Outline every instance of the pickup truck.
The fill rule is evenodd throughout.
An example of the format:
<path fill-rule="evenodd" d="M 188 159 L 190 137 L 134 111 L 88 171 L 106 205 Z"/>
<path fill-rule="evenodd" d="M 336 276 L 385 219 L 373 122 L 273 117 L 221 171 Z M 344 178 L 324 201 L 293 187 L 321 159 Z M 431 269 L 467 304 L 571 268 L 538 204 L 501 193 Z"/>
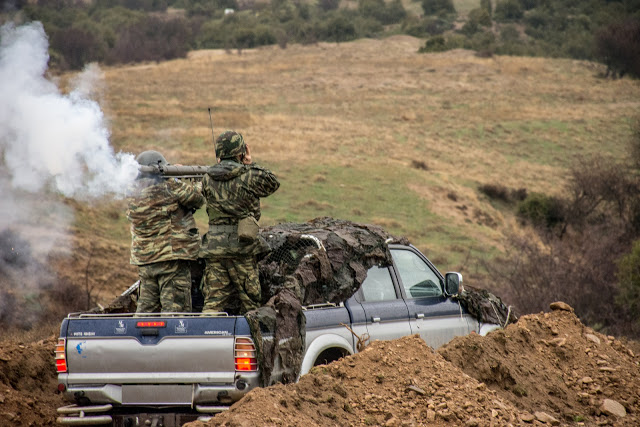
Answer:
<path fill-rule="evenodd" d="M 232 316 L 222 313 L 77 314 L 70 314 L 63 320 L 55 353 L 58 376 L 58 389 L 71 404 L 58 409 L 58 423 L 69 425 L 160 426 L 179 426 L 194 419 L 206 420 L 227 408 L 251 390 L 260 386 L 258 362 L 248 323 L 244 316 Z M 443 274 L 413 245 L 389 244 L 393 265 L 386 267 L 375 266 L 369 269 L 365 280 L 355 294 L 341 304 L 326 304 L 304 307 L 306 322 L 306 347 L 300 371 L 302 376 L 316 365 L 325 364 L 354 353 L 368 340 L 390 340 L 417 333 L 434 349 L 458 336 L 475 332 L 483 335 L 500 326 L 480 323 L 455 298 L 463 277 L 458 273 Z"/>

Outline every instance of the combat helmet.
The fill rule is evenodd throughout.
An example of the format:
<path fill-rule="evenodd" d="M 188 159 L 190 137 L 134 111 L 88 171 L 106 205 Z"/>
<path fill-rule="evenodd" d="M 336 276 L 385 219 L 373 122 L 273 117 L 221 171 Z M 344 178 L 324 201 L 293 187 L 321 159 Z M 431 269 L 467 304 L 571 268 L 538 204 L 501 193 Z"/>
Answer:
<path fill-rule="evenodd" d="M 136 158 L 137 163 L 143 166 L 158 166 L 156 165 L 164 166 L 168 164 L 168 163 L 162 154 L 156 151 L 152 150 L 141 152 Z"/>
<path fill-rule="evenodd" d="M 216 158 L 222 159 L 235 158 L 235 157 L 246 153 L 246 146 L 242 135 L 234 131 L 228 130 L 219 135 L 216 140 L 215 147 Z"/>

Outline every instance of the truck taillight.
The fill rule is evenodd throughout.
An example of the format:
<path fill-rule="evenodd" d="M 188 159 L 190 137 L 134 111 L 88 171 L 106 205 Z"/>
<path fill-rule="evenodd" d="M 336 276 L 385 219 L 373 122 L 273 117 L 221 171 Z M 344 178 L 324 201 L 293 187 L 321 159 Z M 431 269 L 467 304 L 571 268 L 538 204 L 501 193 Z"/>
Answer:
<path fill-rule="evenodd" d="M 64 338 L 59 338 L 55 350 L 55 357 L 56 367 L 57 373 L 63 373 L 67 372 L 66 358 L 65 345 L 66 342 Z"/>
<path fill-rule="evenodd" d="M 236 371 L 257 371 L 258 367 L 255 346 L 253 342 L 250 338 L 238 337 L 235 340 L 234 354 Z"/>
<path fill-rule="evenodd" d="M 139 321 L 135 324 L 137 328 L 162 328 L 166 327 L 166 322 L 164 321 Z"/>

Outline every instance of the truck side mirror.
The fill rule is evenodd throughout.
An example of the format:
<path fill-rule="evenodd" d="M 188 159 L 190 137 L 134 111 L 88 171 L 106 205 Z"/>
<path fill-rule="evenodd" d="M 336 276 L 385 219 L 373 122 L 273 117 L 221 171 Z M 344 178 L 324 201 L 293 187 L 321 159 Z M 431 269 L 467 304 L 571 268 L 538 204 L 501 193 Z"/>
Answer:
<path fill-rule="evenodd" d="M 445 296 L 454 296 L 458 294 L 462 287 L 463 278 L 461 274 L 457 272 L 447 272 L 445 276 Z"/>

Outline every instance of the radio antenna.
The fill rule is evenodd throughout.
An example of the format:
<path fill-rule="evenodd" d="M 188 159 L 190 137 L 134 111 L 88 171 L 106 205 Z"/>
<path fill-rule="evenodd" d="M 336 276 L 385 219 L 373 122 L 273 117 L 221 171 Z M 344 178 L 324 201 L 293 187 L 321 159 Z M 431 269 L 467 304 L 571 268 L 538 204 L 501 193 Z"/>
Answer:
<path fill-rule="evenodd" d="M 212 108 L 208 107 L 209 117 L 210 117 L 210 121 L 212 136 L 212 140 L 215 147 L 215 138 L 214 134 L 212 118 L 211 109 Z"/>

